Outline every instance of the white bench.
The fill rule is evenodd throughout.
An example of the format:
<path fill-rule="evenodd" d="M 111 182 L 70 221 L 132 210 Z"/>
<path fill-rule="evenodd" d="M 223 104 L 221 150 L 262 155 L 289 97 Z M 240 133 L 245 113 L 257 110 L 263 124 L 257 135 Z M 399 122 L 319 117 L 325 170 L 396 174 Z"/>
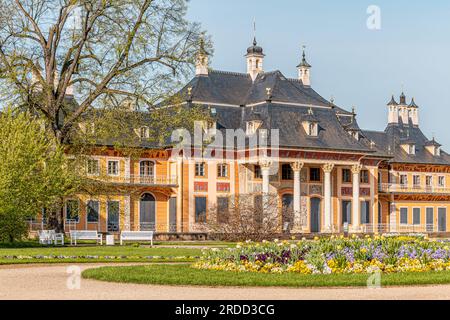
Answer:
<path fill-rule="evenodd" d="M 59 240 L 61 245 L 64 245 L 64 234 L 60 233 L 56 233 L 55 230 L 40 230 L 38 231 L 39 243 L 42 244 L 50 244 L 55 243 L 53 244 L 57 245 Z"/>
<path fill-rule="evenodd" d="M 103 234 L 99 234 L 96 230 L 72 230 L 71 232 L 70 230 L 71 245 L 73 244 L 77 245 L 77 240 L 96 240 L 98 244 L 99 241 L 101 245 L 103 244 L 102 235 Z"/>
<path fill-rule="evenodd" d="M 152 231 L 122 231 L 120 235 L 120 245 L 122 245 L 124 241 L 128 241 L 126 240 L 133 241 L 151 241 L 151 246 L 153 246 L 153 238 L 154 232 Z"/>

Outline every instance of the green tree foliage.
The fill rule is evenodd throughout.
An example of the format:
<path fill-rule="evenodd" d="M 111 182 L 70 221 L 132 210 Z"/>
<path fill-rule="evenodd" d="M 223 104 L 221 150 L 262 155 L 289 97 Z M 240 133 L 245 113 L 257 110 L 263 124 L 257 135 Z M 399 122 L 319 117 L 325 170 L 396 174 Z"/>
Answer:
<path fill-rule="evenodd" d="M 48 208 L 59 202 L 61 198 L 71 193 L 77 188 L 78 180 L 75 170 L 52 134 L 45 130 L 41 122 L 33 118 L 27 113 L 15 113 L 7 109 L 0 117 L 0 241 L 11 241 L 19 239 L 27 233 L 27 220 L 35 217 L 42 208 Z"/>

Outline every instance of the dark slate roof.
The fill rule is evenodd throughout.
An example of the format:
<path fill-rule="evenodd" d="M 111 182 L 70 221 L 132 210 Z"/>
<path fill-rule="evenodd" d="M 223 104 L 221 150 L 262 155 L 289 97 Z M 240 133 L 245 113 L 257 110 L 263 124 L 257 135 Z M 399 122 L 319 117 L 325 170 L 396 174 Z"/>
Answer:
<path fill-rule="evenodd" d="M 255 54 L 260 55 L 264 55 L 262 47 L 261 47 L 257 45 L 256 36 L 253 41 L 253 46 L 249 47 L 247 50 L 247 55 Z"/>
<path fill-rule="evenodd" d="M 311 88 L 303 86 L 302 81 L 295 79 L 288 79 L 279 71 L 268 72 L 259 74 L 253 83 L 249 74 L 211 70 L 208 75 L 196 76 L 177 94 L 183 99 L 210 104 L 228 104 L 237 106 L 253 104 L 267 101 L 268 100 L 306 105 L 321 106 L 330 106 L 330 103 Z M 270 89 L 269 96 L 267 89 Z M 189 95 L 189 87 L 191 94 Z"/>
<path fill-rule="evenodd" d="M 415 103 L 414 98 L 412 98 L 411 103 L 410 102 L 409 107 L 414 108 L 418 108 L 418 105 Z"/>
<path fill-rule="evenodd" d="M 374 141 L 377 149 L 380 149 L 394 157 L 390 161 L 394 163 L 408 163 L 433 164 L 450 165 L 450 156 L 446 153 L 442 151 L 440 156 L 435 156 L 428 152 L 425 148 L 430 142 L 418 127 L 401 124 L 392 124 L 388 125 L 384 132 L 370 131 L 363 131 L 363 134 L 369 139 Z M 406 153 L 400 146 L 405 143 L 413 143 L 417 152 L 413 155 Z"/>
<path fill-rule="evenodd" d="M 391 100 L 386 104 L 389 106 L 397 106 L 398 104 L 395 99 L 394 96 L 395 95 L 392 95 Z"/>

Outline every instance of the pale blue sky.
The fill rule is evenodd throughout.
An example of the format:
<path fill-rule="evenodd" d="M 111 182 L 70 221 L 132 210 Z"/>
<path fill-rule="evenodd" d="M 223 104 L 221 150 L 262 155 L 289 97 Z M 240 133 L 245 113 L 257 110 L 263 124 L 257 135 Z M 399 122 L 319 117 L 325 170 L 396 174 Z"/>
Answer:
<path fill-rule="evenodd" d="M 308 1 L 304 0 L 190 0 L 188 19 L 200 22 L 212 37 L 215 51 L 211 66 L 216 69 L 230 71 L 245 72 L 245 53 L 252 40 L 253 19 L 256 19 L 258 44 L 263 47 L 266 55 L 264 69 L 268 71 L 278 69 L 289 77 L 296 77 L 296 66 L 300 60 L 300 44 L 306 44 L 308 61 L 313 67 L 311 72 L 313 88 L 326 98 L 334 95 L 336 104 L 350 110 L 352 106 L 356 106 L 360 126 L 366 129 L 384 130 L 387 120 L 386 104 L 394 92 L 397 102 L 403 85 L 409 101 L 412 95 L 420 108 L 420 127 L 429 138 L 434 133 L 437 140 L 443 144 L 445 150 L 450 151 L 450 36 L 450 0 L 421 1 L 403 0 L 390 1 L 386 0 L 349 0 L 345 1 L 323 0 Z M 381 31 L 369 30 L 365 24 L 369 15 L 365 12 L 370 4 L 381 8 Z"/>

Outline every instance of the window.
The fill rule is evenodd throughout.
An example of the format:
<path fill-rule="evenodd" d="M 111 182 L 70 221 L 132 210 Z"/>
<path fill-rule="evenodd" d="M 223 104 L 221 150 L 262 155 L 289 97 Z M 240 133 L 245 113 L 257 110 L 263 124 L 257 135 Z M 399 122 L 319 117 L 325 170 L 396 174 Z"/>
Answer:
<path fill-rule="evenodd" d="M 426 185 L 427 187 L 431 187 L 433 182 L 432 176 L 426 176 Z"/>
<path fill-rule="evenodd" d="M 361 201 L 361 213 L 360 211 L 361 217 L 361 223 L 364 224 L 368 224 L 370 221 L 370 202 L 368 201 Z"/>
<path fill-rule="evenodd" d="M 89 159 L 87 162 L 87 173 L 90 175 L 98 175 L 99 173 L 99 160 L 95 159 Z"/>
<path fill-rule="evenodd" d="M 350 225 L 351 221 L 351 214 L 352 206 L 351 201 L 342 201 L 342 224 L 349 223 Z"/>
<path fill-rule="evenodd" d="M 141 161 L 140 164 L 140 176 L 145 177 L 152 177 L 154 174 L 154 162 L 150 161 Z"/>
<path fill-rule="evenodd" d="M 108 201 L 107 204 L 107 224 L 108 232 L 115 232 L 119 231 L 119 207 L 120 209 L 119 201 Z"/>
<path fill-rule="evenodd" d="M 421 183 L 420 180 L 421 180 L 419 175 L 414 175 L 413 178 L 413 183 L 414 187 L 419 187 Z"/>
<path fill-rule="evenodd" d="M 320 168 L 310 168 L 310 181 L 313 181 L 317 182 L 321 181 L 321 173 Z"/>
<path fill-rule="evenodd" d="M 201 162 L 202 163 L 195 163 L 195 176 L 201 176 L 201 177 L 205 176 L 205 163 Z"/>
<path fill-rule="evenodd" d="M 282 180 L 293 180 L 293 172 L 292 168 L 290 164 L 283 164 L 282 167 Z"/>
<path fill-rule="evenodd" d="M 65 210 L 66 208 L 66 221 L 76 221 L 78 224 L 79 220 L 79 204 L 78 200 L 67 200 Z"/>
<path fill-rule="evenodd" d="M 254 168 L 254 178 L 257 179 L 262 179 L 262 175 L 261 168 L 259 165 L 255 165 Z"/>
<path fill-rule="evenodd" d="M 108 161 L 108 175 L 116 176 L 119 175 L 119 161 L 115 160 L 111 161 Z"/>
<path fill-rule="evenodd" d="M 314 122 L 310 122 L 309 124 L 308 122 L 308 135 L 313 136 L 317 136 L 318 134 L 318 124 Z"/>
<path fill-rule="evenodd" d="M 408 146 L 408 153 L 412 155 L 415 154 L 415 145 L 411 145 L 413 144 L 409 145 Z"/>
<path fill-rule="evenodd" d="M 141 139 L 148 139 L 149 137 L 149 128 L 144 126 L 139 129 L 139 135 Z"/>
<path fill-rule="evenodd" d="M 227 197 L 218 197 L 217 200 L 217 222 L 220 223 L 226 223 L 228 222 L 229 198 Z"/>
<path fill-rule="evenodd" d="M 445 187 L 445 176 L 439 176 L 438 179 L 438 183 L 439 187 Z"/>
<path fill-rule="evenodd" d="M 421 221 L 420 223 L 421 218 L 420 215 L 421 215 L 421 211 L 420 208 L 413 208 L 413 224 L 416 225 L 420 225 Z"/>
<path fill-rule="evenodd" d="M 198 223 L 202 223 L 206 222 L 206 208 L 207 198 L 205 197 L 196 197 L 195 200 L 195 222 Z"/>
<path fill-rule="evenodd" d="M 261 121 L 248 121 L 246 124 L 246 133 L 247 135 L 251 135 L 255 134 L 257 130 L 261 127 L 262 123 Z"/>
<path fill-rule="evenodd" d="M 90 223 L 98 223 L 99 219 L 99 203 L 98 201 L 94 201 L 90 200 L 92 201 L 88 201 L 87 206 L 87 222 Z"/>
<path fill-rule="evenodd" d="M 224 178 L 228 177 L 228 165 L 226 164 L 218 164 L 217 169 L 217 176 L 220 177 Z"/>
<path fill-rule="evenodd" d="M 408 224 L 408 208 L 400 208 L 400 224 Z"/>
<path fill-rule="evenodd" d="M 361 170 L 360 175 L 360 183 L 366 184 L 369 183 L 369 171 L 367 170 Z"/>
<path fill-rule="evenodd" d="M 342 169 L 342 182 L 345 183 L 350 183 L 352 182 L 352 178 L 351 171 L 350 169 Z"/>
<path fill-rule="evenodd" d="M 403 186 L 407 186 L 408 182 L 407 175 L 402 175 L 404 174 L 400 175 L 400 184 Z"/>

